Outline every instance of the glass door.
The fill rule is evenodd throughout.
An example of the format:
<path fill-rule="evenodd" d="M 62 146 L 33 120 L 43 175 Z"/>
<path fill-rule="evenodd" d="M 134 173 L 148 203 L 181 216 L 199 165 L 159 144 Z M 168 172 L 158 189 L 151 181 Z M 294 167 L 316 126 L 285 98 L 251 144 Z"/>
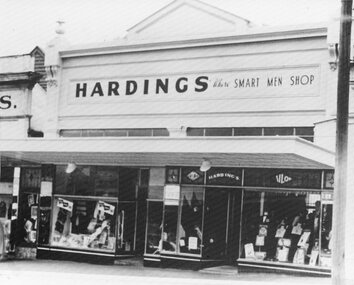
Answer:
<path fill-rule="evenodd" d="M 203 257 L 209 259 L 226 259 L 227 255 L 228 234 L 229 206 L 229 190 L 227 189 L 207 188 L 205 191 L 205 199 L 203 241 Z"/>

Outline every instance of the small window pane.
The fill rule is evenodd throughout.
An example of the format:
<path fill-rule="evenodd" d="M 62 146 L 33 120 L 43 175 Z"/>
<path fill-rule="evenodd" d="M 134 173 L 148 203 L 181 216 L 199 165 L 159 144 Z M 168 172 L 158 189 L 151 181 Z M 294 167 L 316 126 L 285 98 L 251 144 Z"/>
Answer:
<path fill-rule="evenodd" d="M 232 128 L 206 128 L 205 131 L 205 136 L 232 136 Z"/>
<path fill-rule="evenodd" d="M 169 133 L 167 129 L 153 129 L 153 136 L 169 136 Z"/>
<path fill-rule="evenodd" d="M 135 201 L 136 199 L 136 194 L 138 183 L 138 169 L 130 168 L 120 168 L 119 173 L 119 193 L 118 195 L 119 201 Z"/>
<path fill-rule="evenodd" d="M 60 136 L 63 137 L 81 137 L 81 130 L 61 130 L 60 132 Z"/>
<path fill-rule="evenodd" d="M 92 167 L 93 169 L 94 181 L 94 186 L 95 196 L 104 196 L 117 197 L 118 193 L 118 168 L 116 167 L 102 166 L 98 166 L 96 167 Z"/>
<path fill-rule="evenodd" d="M 13 182 L 14 172 L 14 167 L 1 167 L 0 176 L 0 182 Z"/>
<path fill-rule="evenodd" d="M 98 130 L 87 130 L 86 134 L 87 134 L 88 137 L 100 137 L 104 136 L 104 131 L 102 130 L 96 129 Z M 84 137 L 84 132 L 83 135 Z"/>
<path fill-rule="evenodd" d="M 314 128 L 312 127 L 296 127 L 295 130 L 295 134 L 298 136 L 313 136 L 314 134 Z"/>
<path fill-rule="evenodd" d="M 148 136 L 152 136 L 152 129 L 132 129 L 128 130 L 128 136 L 133 136 L 137 137 L 142 136 L 144 137 Z"/>
<path fill-rule="evenodd" d="M 128 134 L 127 130 L 121 129 L 110 129 L 112 130 L 107 129 L 106 131 L 105 129 L 105 136 L 112 137 L 124 137 L 128 135 Z"/>
<path fill-rule="evenodd" d="M 234 128 L 234 136 L 262 136 L 262 128 L 260 128 L 254 127 L 256 128 L 250 127 L 245 127 L 243 128 Z"/>
<path fill-rule="evenodd" d="M 202 128 L 187 128 L 187 136 L 203 136 L 204 134 L 204 129 Z"/>
<path fill-rule="evenodd" d="M 287 136 L 294 135 L 294 128 L 290 127 L 278 127 L 274 128 L 264 128 L 264 135 L 267 136 Z"/>
<path fill-rule="evenodd" d="M 88 166 L 79 166 L 71 173 L 65 173 L 66 165 L 60 165 L 56 167 L 56 184 L 54 190 L 54 194 L 78 195 L 82 195 L 95 196 L 93 184 L 94 186 L 93 180 L 91 176 L 91 168 Z"/>

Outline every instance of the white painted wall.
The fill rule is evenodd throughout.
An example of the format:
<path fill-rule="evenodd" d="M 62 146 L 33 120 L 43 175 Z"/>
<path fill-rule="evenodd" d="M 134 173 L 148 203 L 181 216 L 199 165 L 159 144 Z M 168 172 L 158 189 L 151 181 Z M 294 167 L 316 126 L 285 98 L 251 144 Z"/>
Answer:
<path fill-rule="evenodd" d="M 0 120 L 0 139 L 23 139 L 27 137 L 28 123 L 28 118 L 22 118 L 20 119 L 17 118 L 13 119 L 4 119 Z"/>
<path fill-rule="evenodd" d="M 0 57 L 0 73 L 10 73 L 23 72 L 34 71 L 34 57 L 32 57 L 28 54 L 29 55 L 21 55 L 4 57 Z"/>
<path fill-rule="evenodd" d="M 31 118 L 31 128 L 34 130 L 38 131 L 42 131 L 44 130 L 44 126 L 47 118 L 47 112 L 46 91 L 38 84 L 36 84 L 32 90 L 32 99 L 31 106 L 32 104 L 31 113 L 32 117 Z"/>
<path fill-rule="evenodd" d="M 222 46 L 151 51 L 132 53 L 121 53 L 83 57 L 64 58 L 60 85 L 59 118 L 59 128 L 125 128 L 168 127 L 172 124 L 195 127 L 250 126 L 313 126 L 314 122 L 325 119 L 327 108 L 328 80 L 334 73 L 329 72 L 326 37 L 263 42 L 244 43 Z M 124 81 L 163 78 L 175 79 L 182 76 L 191 78 L 201 75 L 224 78 L 281 76 L 288 77 L 292 74 L 303 74 L 310 73 L 316 75 L 316 87 L 293 90 L 288 86 L 270 89 L 250 88 L 241 90 L 217 88 L 209 88 L 207 92 L 198 94 L 192 90 L 184 94 L 138 95 L 111 97 L 106 96 L 95 98 L 75 98 L 75 84 L 85 82 L 91 85 L 98 81 L 107 83 L 108 80 Z"/>

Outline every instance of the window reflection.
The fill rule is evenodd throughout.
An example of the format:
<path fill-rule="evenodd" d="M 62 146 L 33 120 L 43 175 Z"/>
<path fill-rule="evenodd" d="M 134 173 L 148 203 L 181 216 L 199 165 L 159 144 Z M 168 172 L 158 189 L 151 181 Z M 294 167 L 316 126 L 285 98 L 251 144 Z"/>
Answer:
<path fill-rule="evenodd" d="M 162 220 L 163 205 L 162 201 L 149 201 L 148 204 L 148 217 L 147 234 L 146 253 L 151 254 L 156 254 L 160 253 L 160 252 L 162 245 L 160 241 L 161 240 Z"/>
<path fill-rule="evenodd" d="M 179 240 L 180 252 L 187 253 L 200 254 L 201 250 L 200 248 L 202 241 L 202 224 L 203 202 L 203 190 L 196 188 L 183 188 L 181 194 L 182 200 L 182 204 L 181 221 L 179 229 Z"/>
<path fill-rule="evenodd" d="M 177 236 L 177 231 L 178 209 L 178 204 L 176 205 L 165 205 L 164 221 L 162 238 L 163 244 L 162 242 L 162 247 L 164 251 L 175 252 L 177 251 L 177 246 L 176 242 Z"/>

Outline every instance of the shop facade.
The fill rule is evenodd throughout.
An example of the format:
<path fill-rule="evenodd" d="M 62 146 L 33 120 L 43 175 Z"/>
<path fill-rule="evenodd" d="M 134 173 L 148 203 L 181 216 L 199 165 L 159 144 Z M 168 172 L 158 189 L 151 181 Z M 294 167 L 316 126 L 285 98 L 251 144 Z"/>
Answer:
<path fill-rule="evenodd" d="M 192 265 L 200 268 L 216 264 L 230 264 L 245 268 L 324 274 L 330 274 L 330 246 L 334 153 L 316 145 L 314 123 L 326 119 L 336 88 L 331 83 L 335 74 L 328 66 L 327 28 L 319 25 L 290 28 L 252 28 L 249 21 L 196 1 L 176 1 L 132 28 L 125 39 L 103 45 L 79 47 L 66 47 L 62 32 L 50 43 L 46 52 L 47 88 L 47 112 L 43 139 L 2 140 L 1 156 L 33 163 L 20 169 L 19 200 L 23 207 L 18 213 L 24 238 L 35 247 L 37 258 L 76 259 L 109 262 L 121 257 L 141 256 L 145 265 L 168 266 Z M 190 31 L 177 24 L 172 15 L 181 17 L 180 24 L 201 14 L 205 23 Z M 225 31 L 215 31 L 215 21 L 222 21 Z M 166 23 L 171 24 L 171 34 L 165 35 Z M 200 170 L 203 160 L 209 167 Z"/>
<path fill-rule="evenodd" d="M 44 53 L 39 47 L 35 47 L 31 52 L 27 54 L 8 56 L 0 58 L 0 139 L 23 139 L 29 137 L 43 137 L 41 126 L 41 117 L 38 112 L 45 103 L 45 94 L 46 84 L 44 81 Z M 19 207 L 19 189 L 19 178 L 21 166 L 31 165 L 31 162 L 25 162 L 20 159 L 0 156 L 0 221 L 1 225 L 4 229 L 5 238 L 5 249 L 6 255 L 14 251 L 17 244 L 18 228 L 16 227 Z M 23 229 L 24 224 L 20 225 Z M 40 102 L 39 106 L 35 105 Z"/>

